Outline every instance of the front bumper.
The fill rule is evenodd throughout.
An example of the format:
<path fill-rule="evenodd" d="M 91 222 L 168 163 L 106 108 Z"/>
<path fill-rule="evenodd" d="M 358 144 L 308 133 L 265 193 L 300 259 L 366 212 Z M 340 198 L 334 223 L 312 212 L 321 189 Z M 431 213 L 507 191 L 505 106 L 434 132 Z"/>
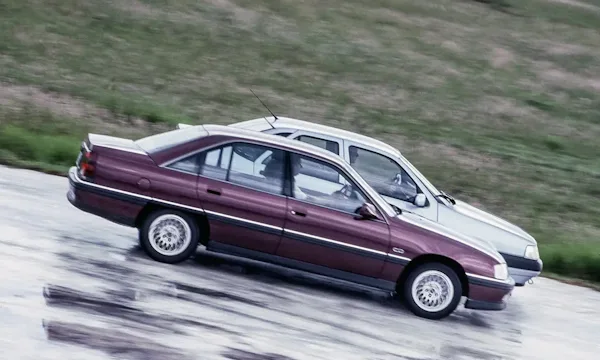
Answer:
<path fill-rule="evenodd" d="M 519 287 L 524 286 L 527 282 L 536 277 L 540 275 L 541 272 L 537 271 L 523 270 L 524 269 L 514 268 L 510 268 L 509 266 L 508 270 L 510 276 L 514 279 L 516 284 L 515 285 Z"/>
<path fill-rule="evenodd" d="M 504 253 L 500 253 L 504 258 L 506 262 L 509 269 L 509 275 L 515 280 L 516 286 L 523 286 L 531 279 L 538 276 L 541 272 L 543 268 L 543 261 L 540 259 L 536 260 L 528 259 L 524 257 Z"/>
<path fill-rule="evenodd" d="M 469 285 L 469 292 L 467 300 L 465 303 L 465 308 L 481 310 L 502 310 L 506 308 L 508 299 L 509 299 L 515 286 L 515 280 L 511 277 L 505 280 L 500 280 L 472 274 L 467 274 Z"/>
<path fill-rule="evenodd" d="M 500 311 L 505 309 L 507 305 L 507 301 L 503 300 L 499 302 L 495 302 L 485 301 L 479 300 L 467 299 L 464 306 L 466 308 L 475 310 L 492 311 Z"/>

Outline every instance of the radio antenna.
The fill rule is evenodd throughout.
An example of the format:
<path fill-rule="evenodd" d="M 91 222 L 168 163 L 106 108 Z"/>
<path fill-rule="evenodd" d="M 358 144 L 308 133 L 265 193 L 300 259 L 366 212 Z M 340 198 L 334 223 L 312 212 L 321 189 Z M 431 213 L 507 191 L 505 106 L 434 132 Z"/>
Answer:
<path fill-rule="evenodd" d="M 277 117 L 267 106 L 253 91 L 251 88 L 250 90 L 252 93 L 259 101 L 269 112 L 274 118 L 275 120 L 279 119 Z M 265 119 L 271 126 L 274 130 L 275 127 L 265 118 Z"/>

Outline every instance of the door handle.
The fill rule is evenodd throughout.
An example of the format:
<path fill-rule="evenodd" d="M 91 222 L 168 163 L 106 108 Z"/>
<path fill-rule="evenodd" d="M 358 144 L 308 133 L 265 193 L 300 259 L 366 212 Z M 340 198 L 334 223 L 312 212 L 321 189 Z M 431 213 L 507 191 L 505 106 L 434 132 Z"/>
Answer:
<path fill-rule="evenodd" d="M 306 214 L 302 212 L 298 212 L 298 211 L 293 210 L 292 209 L 291 214 L 294 215 L 302 217 L 306 217 Z"/>
<path fill-rule="evenodd" d="M 213 194 L 219 196 L 221 195 L 221 192 L 217 190 L 209 189 L 205 190 L 207 191 L 207 193 Z"/>

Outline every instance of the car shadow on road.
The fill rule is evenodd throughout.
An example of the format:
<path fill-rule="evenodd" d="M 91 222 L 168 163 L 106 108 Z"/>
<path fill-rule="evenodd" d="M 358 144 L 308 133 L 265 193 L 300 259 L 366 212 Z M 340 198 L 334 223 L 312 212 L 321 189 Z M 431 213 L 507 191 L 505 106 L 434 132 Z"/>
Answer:
<path fill-rule="evenodd" d="M 335 279 L 281 266 L 239 257 L 215 253 L 199 249 L 191 259 L 175 266 L 200 266 L 204 268 L 226 272 L 226 273 L 247 278 L 251 277 L 253 281 L 257 281 L 269 285 L 276 283 L 284 285 L 295 285 L 335 295 L 340 295 L 346 298 L 352 298 L 377 301 L 381 303 L 386 303 L 404 310 L 403 306 L 398 302 L 396 297 L 387 292 Z M 140 245 L 136 245 L 129 249 L 128 254 L 129 258 L 149 259 Z M 268 294 L 276 296 L 278 294 Z"/>
<path fill-rule="evenodd" d="M 281 266 L 232 256 L 202 251 L 198 251 L 192 261 L 196 264 L 206 268 L 217 269 L 239 276 L 250 277 L 255 281 L 271 285 L 275 283 L 283 285 L 292 285 L 306 288 L 346 298 L 375 301 L 379 303 L 393 306 L 405 310 L 399 302 L 397 297 L 387 292 L 348 282 Z"/>
<path fill-rule="evenodd" d="M 283 286 L 290 286 L 299 287 L 344 298 L 365 301 L 412 316 L 410 312 L 402 303 L 398 294 L 372 288 L 340 280 L 314 274 L 281 266 L 239 257 L 210 252 L 199 248 L 194 257 L 180 265 L 206 268 L 245 278 L 252 278 L 252 280 L 269 286 L 277 283 Z M 442 321 L 446 321 L 464 325 L 485 328 L 493 328 L 485 316 L 475 311 L 469 310 L 459 306 L 456 312 Z M 129 257 L 147 259 L 147 254 L 137 245 L 129 249 Z M 206 290 L 195 288 L 186 290 L 194 292 L 206 292 Z M 268 296 L 279 297 L 277 293 L 269 292 Z M 254 291 L 260 291 L 261 287 L 257 287 Z M 185 286 L 178 283 L 177 287 Z"/>

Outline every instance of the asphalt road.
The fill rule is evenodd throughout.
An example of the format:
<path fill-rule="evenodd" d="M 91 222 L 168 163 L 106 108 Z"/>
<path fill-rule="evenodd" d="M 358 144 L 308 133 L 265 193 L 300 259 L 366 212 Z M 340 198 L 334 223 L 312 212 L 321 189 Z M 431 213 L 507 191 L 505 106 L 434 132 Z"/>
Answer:
<path fill-rule="evenodd" d="M 66 199 L 67 179 L 33 172 L 0 167 L 0 359 L 132 359 L 136 360 L 199 359 L 267 360 L 336 359 L 490 360 L 499 359 L 598 359 L 600 351 L 600 292 L 540 278 L 532 285 L 516 289 L 507 309 L 501 312 L 476 312 L 460 307 L 454 315 L 440 322 L 418 319 L 385 294 L 272 266 L 199 252 L 195 259 L 176 266 L 157 263 L 147 258 L 137 245 L 136 230 L 122 227 L 73 208 Z"/>

